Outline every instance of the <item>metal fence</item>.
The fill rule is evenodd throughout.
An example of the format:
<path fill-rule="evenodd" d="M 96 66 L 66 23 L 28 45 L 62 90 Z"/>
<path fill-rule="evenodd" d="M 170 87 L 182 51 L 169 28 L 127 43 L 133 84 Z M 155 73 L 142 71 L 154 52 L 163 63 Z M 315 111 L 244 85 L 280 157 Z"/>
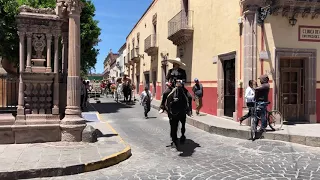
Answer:
<path fill-rule="evenodd" d="M 19 81 L 18 77 L 7 75 L 0 75 L 0 113 L 10 113 L 15 112 L 17 107 L 18 101 L 18 94 L 19 88 L 18 90 Z"/>

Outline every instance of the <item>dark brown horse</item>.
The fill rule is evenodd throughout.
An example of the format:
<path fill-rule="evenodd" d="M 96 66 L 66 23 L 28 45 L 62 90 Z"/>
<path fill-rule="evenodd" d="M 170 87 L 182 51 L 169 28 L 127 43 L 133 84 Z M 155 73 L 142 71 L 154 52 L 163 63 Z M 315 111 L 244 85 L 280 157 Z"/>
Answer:
<path fill-rule="evenodd" d="M 175 145 L 177 147 L 178 143 L 178 139 L 177 134 L 179 122 L 182 124 L 181 131 L 180 143 L 184 143 L 186 139 L 185 134 L 186 128 L 185 130 L 186 118 L 186 112 L 188 109 L 188 99 L 182 87 L 177 87 L 172 90 L 172 91 L 168 96 L 167 98 L 166 105 L 169 119 L 170 123 L 170 133 L 172 140 L 172 141 L 171 145 Z"/>

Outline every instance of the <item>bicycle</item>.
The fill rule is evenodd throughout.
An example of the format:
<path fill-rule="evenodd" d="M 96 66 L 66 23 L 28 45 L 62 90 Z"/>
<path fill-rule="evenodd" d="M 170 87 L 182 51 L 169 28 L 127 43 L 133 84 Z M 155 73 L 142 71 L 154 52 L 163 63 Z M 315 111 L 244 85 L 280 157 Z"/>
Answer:
<path fill-rule="evenodd" d="M 258 124 L 261 119 L 261 117 L 259 116 L 257 111 L 261 111 L 260 107 L 263 106 L 270 104 L 270 102 L 255 102 L 254 105 L 254 107 L 251 107 L 251 117 L 250 115 L 251 127 L 250 129 L 251 133 L 251 139 L 253 142 L 256 138 L 257 127 L 260 125 Z M 283 124 L 283 120 L 282 115 L 279 111 L 275 110 L 271 110 L 271 111 L 266 110 L 267 125 L 274 131 L 276 130 L 280 130 Z M 276 118 L 276 115 L 279 115 L 279 118 Z M 279 124 L 279 127 L 275 127 L 278 126 Z"/>

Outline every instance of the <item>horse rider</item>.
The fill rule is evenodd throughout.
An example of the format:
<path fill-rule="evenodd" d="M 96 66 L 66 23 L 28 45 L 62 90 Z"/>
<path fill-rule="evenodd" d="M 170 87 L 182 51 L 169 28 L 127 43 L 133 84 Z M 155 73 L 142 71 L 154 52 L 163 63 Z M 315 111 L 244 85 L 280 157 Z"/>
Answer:
<path fill-rule="evenodd" d="M 176 84 L 177 80 L 181 80 L 182 82 L 182 86 L 185 93 L 188 98 L 188 105 L 189 109 L 187 110 L 187 114 L 190 116 L 192 116 L 192 96 L 184 86 L 184 82 L 185 83 L 187 78 L 186 76 L 186 72 L 184 69 L 180 68 L 181 66 L 185 67 L 186 66 L 185 63 L 181 62 L 181 59 L 179 58 L 175 58 L 177 59 L 167 60 L 167 61 L 173 64 L 173 68 L 169 70 L 168 75 L 167 73 L 166 79 L 170 84 L 171 82 L 171 87 L 167 88 L 163 94 L 161 103 L 159 113 L 163 113 L 165 109 L 165 105 L 167 97 L 170 93 L 175 86 L 176 88 Z"/>

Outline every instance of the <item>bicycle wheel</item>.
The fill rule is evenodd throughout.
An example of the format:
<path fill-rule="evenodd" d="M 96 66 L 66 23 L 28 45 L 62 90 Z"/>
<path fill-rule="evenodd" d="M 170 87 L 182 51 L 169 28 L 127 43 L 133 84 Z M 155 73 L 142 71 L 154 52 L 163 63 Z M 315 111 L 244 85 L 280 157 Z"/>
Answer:
<path fill-rule="evenodd" d="M 283 117 L 281 113 L 282 112 L 280 112 L 276 110 L 271 110 L 273 111 L 268 112 L 268 122 L 270 127 L 273 131 L 280 130 L 282 128 L 283 122 Z"/>
<path fill-rule="evenodd" d="M 254 141 L 256 137 L 257 126 L 256 119 L 255 117 L 250 117 L 251 125 L 250 132 L 251 130 L 251 140 Z"/>

